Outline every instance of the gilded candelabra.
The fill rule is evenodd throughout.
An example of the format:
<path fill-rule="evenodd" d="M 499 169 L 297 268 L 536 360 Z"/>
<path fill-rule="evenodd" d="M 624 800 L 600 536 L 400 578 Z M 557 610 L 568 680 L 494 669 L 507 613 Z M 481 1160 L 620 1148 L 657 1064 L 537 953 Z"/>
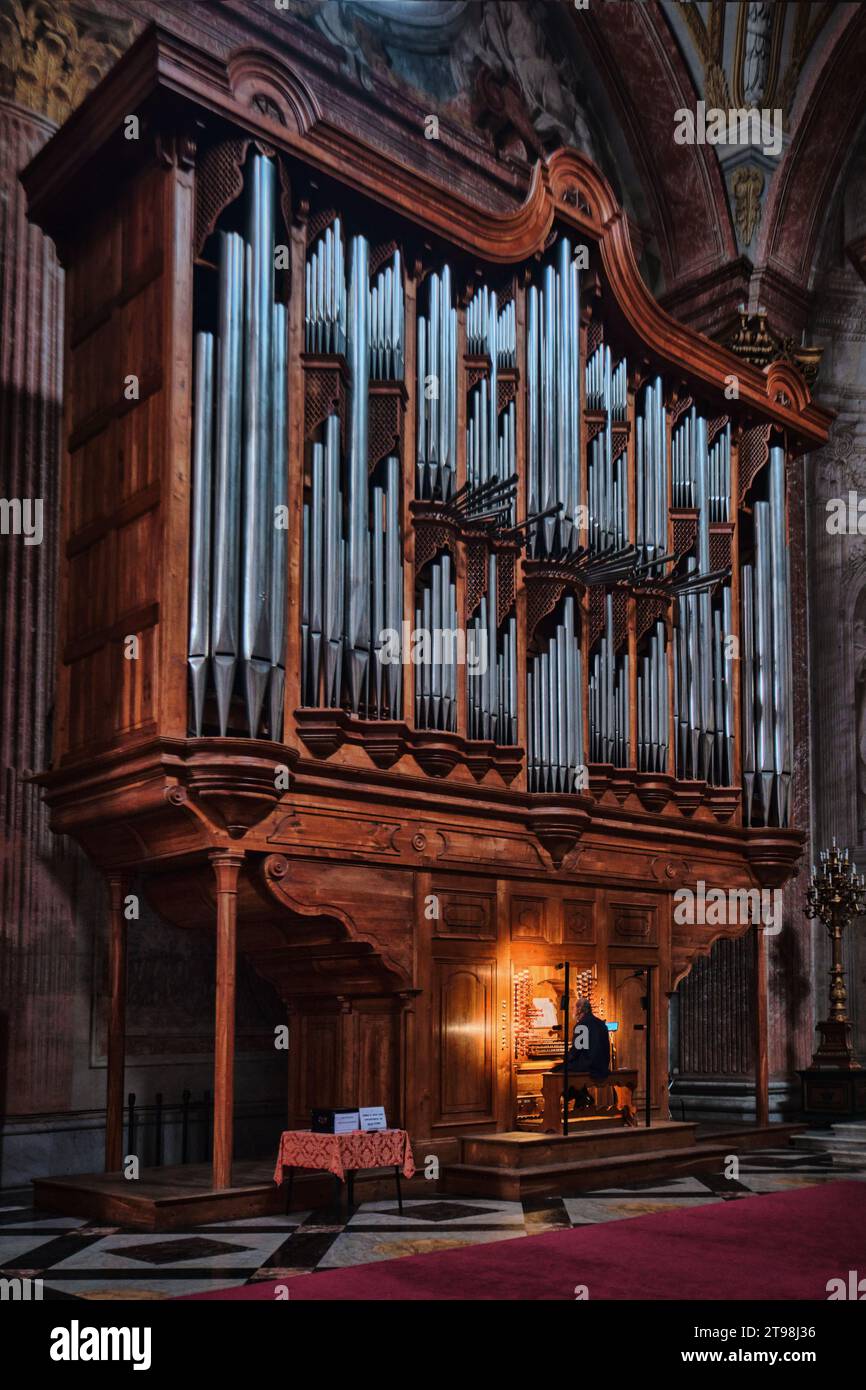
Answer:
<path fill-rule="evenodd" d="M 847 1015 L 847 993 L 842 955 L 843 930 L 853 918 L 866 914 L 866 878 L 850 860 L 848 849 L 838 850 L 834 836 L 832 849 L 820 851 L 818 867 L 813 864 L 807 894 L 806 917 L 821 921 L 827 929 L 832 945 L 832 963 L 830 971 L 830 1012 L 827 1020 L 816 1025 L 822 1040 L 812 1062 L 813 1067 L 826 1066 L 860 1068 L 851 1044 L 851 1025 Z"/>

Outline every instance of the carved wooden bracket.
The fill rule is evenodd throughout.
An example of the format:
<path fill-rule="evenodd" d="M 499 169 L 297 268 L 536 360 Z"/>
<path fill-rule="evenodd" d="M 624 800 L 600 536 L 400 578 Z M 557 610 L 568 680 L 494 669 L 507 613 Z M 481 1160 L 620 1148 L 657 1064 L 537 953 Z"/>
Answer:
<path fill-rule="evenodd" d="M 533 798 L 533 807 L 527 818 L 528 827 L 547 851 L 556 869 L 560 868 L 565 858 L 574 848 L 590 821 L 592 798 L 580 796 L 569 797 L 569 807 L 563 807 L 563 799 L 538 795 Z"/>

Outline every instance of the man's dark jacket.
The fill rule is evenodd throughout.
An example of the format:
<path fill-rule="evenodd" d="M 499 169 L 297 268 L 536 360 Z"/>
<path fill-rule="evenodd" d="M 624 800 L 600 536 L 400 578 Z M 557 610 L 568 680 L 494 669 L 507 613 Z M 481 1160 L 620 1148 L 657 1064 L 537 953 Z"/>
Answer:
<path fill-rule="evenodd" d="M 590 1012 L 584 1014 L 575 1028 L 582 1026 L 588 1029 L 588 1046 L 584 1048 L 571 1047 L 568 1054 L 568 1071 L 588 1072 L 594 1080 L 604 1080 L 610 1073 L 610 1044 L 608 1030 L 605 1023 Z M 560 1063 L 551 1070 L 560 1071 L 564 1068 Z"/>

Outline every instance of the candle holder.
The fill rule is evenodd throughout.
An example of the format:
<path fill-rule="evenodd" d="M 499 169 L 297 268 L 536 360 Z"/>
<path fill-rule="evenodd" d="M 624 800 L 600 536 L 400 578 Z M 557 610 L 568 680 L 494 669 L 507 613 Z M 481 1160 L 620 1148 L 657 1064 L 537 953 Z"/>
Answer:
<path fill-rule="evenodd" d="M 807 894 L 806 917 L 821 921 L 827 929 L 832 945 L 829 996 L 830 1011 L 827 1019 L 816 1026 L 822 1040 L 812 1059 L 812 1068 L 861 1069 L 851 1043 L 851 1024 L 847 1014 L 847 993 L 842 955 L 843 929 L 856 917 L 866 914 L 866 878 L 850 860 L 848 849 L 838 850 L 834 836 L 832 849 L 820 851 L 818 867 L 813 864 Z"/>

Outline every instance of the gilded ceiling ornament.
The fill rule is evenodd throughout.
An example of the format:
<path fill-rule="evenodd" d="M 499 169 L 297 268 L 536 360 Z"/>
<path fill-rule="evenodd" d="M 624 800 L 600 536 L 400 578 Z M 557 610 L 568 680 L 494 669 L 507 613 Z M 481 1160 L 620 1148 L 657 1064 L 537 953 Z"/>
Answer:
<path fill-rule="evenodd" d="M 731 104 L 727 79 L 723 68 L 715 62 L 710 62 L 705 66 L 704 81 L 705 98 L 708 106 L 723 110 L 730 108 Z"/>
<path fill-rule="evenodd" d="M 749 164 L 741 166 L 733 173 L 732 190 L 735 201 L 735 219 L 738 234 L 743 245 L 749 246 L 760 221 L 762 209 L 761 198 L 765 185 L 764 174 L 758 166 Z"/>
<path fill-rule="evenodd" d="M 735 6 L 726 5 L 722 0 L 713 0 L 709 5 L 683 4 L 677 8 L 677 13 L 684 23 L 703 67 L 704 95 L 708 104 L 721 109 L 754 105 L 777 105 L 787 114 L 790 110 L 804 62 L 813 48 L 832 10 L 830 5 L 743 4 Z M 732 14 L 737 16 L 730 80 L 725 71 L 725 23 Z M 787 27 L 791 34 L 786 66 L 782 73 L 780 62 L 783 36 Z"/>
<path fill-rule="evenodd" d="M 72 3 L 61 5 L 44 0 L 0 0 L 0 93 L 61 124 L 130 44 L 136 33 L 134 22 L 109 18 L 82 4 Z"/>

